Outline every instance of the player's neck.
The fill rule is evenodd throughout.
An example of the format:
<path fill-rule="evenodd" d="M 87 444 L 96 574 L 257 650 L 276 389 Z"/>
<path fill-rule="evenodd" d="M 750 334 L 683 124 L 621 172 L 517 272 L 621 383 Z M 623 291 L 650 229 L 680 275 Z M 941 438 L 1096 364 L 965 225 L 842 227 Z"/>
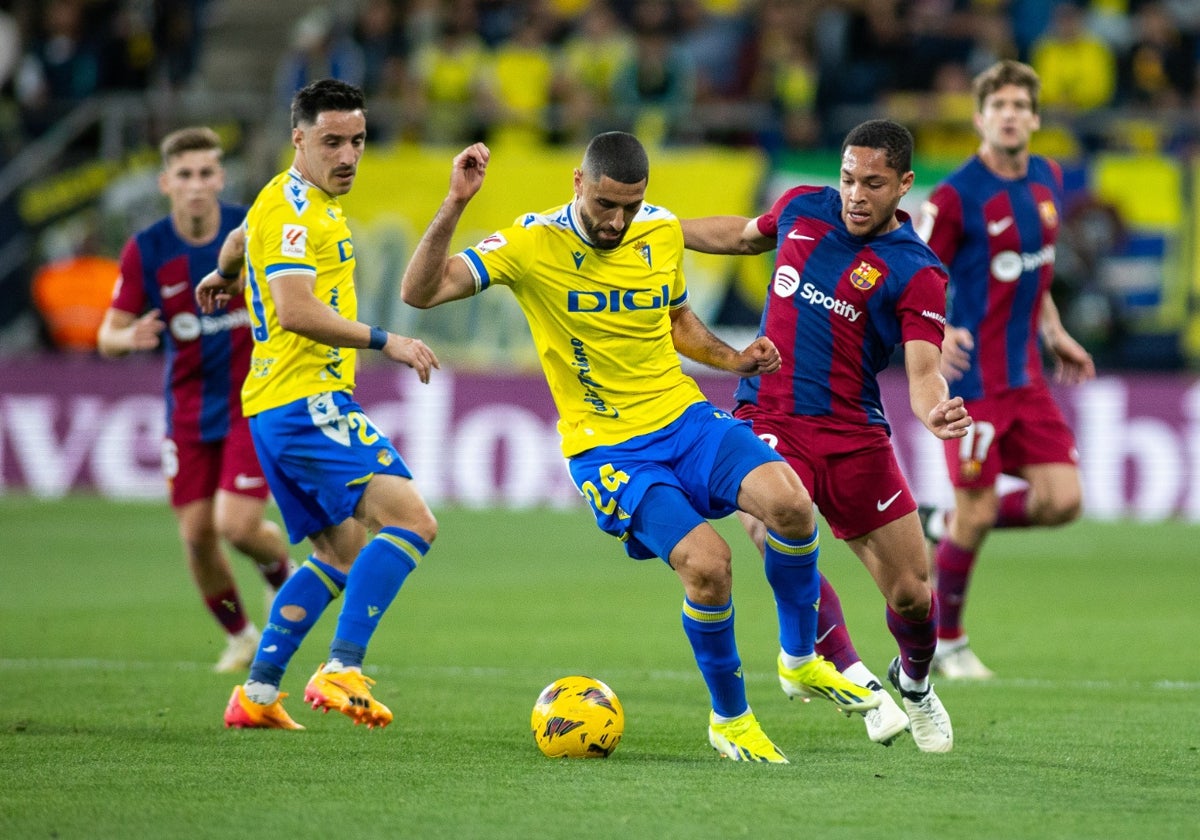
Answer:
<path fill-rule="evenodd" d="M 200 246 L 210 243 L 219 233 L 221 216 L 219 205 L 204 215 L 199 217 L 180 213 L 172 213 L 172 221 L 176 231 L 181 238 L 190 245 Z"/>
<path fill-rule="evenodd" d="M 1004 178 L 1014 179 L 1024 177 L 1028 171 L 1030 155 L 1028 147 L 1012 151 L 985 144 L 981 146 L 977 154 L 986 167 L 994 174 Z"/>

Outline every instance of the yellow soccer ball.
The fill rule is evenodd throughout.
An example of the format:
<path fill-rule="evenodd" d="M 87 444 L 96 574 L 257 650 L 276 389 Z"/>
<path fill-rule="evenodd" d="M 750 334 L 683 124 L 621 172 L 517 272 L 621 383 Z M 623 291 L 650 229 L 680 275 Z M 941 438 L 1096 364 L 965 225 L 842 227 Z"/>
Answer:
<path fill-rule="evenodd" d="M 589 677 L 576 675 L 561 678 L 548 685 L 539 695 L 532 711 L 531 726 L 535 742 L 544 755 L 554 758 L 603 758 L 610 755 L 622 738 L 624 727 L 624 713 L 620 700 L 607 684 Z"/>

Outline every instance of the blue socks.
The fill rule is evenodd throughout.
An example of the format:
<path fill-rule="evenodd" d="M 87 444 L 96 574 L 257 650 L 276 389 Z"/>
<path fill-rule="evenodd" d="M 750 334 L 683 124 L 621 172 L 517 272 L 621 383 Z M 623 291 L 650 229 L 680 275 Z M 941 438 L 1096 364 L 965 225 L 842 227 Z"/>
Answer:
<path fill-rule="evenodd" d="M 408 575 L 431 547 L 413 531 L 390 526 L 382 528 L 361 551 L 355 561 L 345 586 L 345 599 L 330 652 L 330 660 L 338 660 L 344 667 L 361 667 L 367 646 L 382 617 L 398 593 Z"/>
<path fill-rule="evenodd" d="M 329 603 L 341 593 L 347 582 L 346 574 L 310 556 L 280 589 L 274 602 L 254 661 L 250 670 L 249 681 L 278 686 L 291 658 Z"/>
<path fill-rule="evenodd" d="M 710 692 L 713 711 L 721 717 L 732 718 L 744 714 L 748 709 L 744 682 L 734 634 L 734 611 L 731 599 L 726 605 L 715 607 L 695 604 L 685 597 L 682 614 L 684 632 L 692 646 L 696 661 Z"/>
<path fill-rule="evenodd" d="M 803 542 L 790 541 L 768 530 L 766 538 L 764 556 L 766 577 L 774 592 L 780 629 L 780 644 L 783 651 L 792 656 L 809 656 L 813 654 L 820 598 L 820 577 L 817 566 L 819 551 L 819 532 L 815 529 L 810 538 Z"/>

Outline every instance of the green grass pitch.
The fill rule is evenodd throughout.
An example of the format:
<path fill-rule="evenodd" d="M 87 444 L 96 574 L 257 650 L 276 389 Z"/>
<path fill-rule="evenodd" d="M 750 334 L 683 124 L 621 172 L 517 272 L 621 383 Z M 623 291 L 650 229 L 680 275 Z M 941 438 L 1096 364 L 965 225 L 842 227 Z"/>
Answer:
<path fill-rule="evenodd" d="M 937 684 L 955 726 L 956 746 L 948 755 L 921 755 L 907 736 L 889 749 L 868 742 L 860 719 L 845 719 L 825 704 L 789 702 L 777 687 L 774 608 L 756 556 L 732 519 L 718 524 L 734 546 L 736 622 L 750 700 L 765 729 L 792 760 L 789 766 L 746 765 L 720 760 L 706 743 L 707 696 L 680 628 L 681 592 L 675 576 L 658 562 L 629 562 L 616 542 L 596 531 L 584 509 L 515 512 L 439 509 L 442 534 L 392 606 L 369 651 L 368 670 L 397 721 L 383 731 L 367 731 L 338 714 L 320 715 L 300 703 L 304 682 L 325 653 L 337 612 L 328 611 L 297 655 L 284 683 L 289 711 L 309 728 L 303 732 L 224 730 L 220 715 L 236 678 L 210 673 L 223 639 L 190 587 L 168 508 L 157 504 L 120 504 L 83 496 L 47 503 L 13 495 L 0 500 L 0 838 L 208 837 L 615 838 L 1027 838 L 1200 837 L 1200 570 L 1195 525 L 1082 522 L 1061 530 L 995 533 L 978 568 L 967 616 L 974 646 L 998 677 L 988 684 Z M 531 706 L 542 686 L 570 672 L 594 675 L 615 688 L 627 712 L 625 739 L 608 760 L 551 761 L 536 751 L 528 727 Z M 845 546 L 826 536 L 820 564 L 839 589 L 860 654 L 880 674 L 894 652 L 875 586 Z M 261 624 L 261 586 L 244 559 L 233 557 L 246 602 Z"/>

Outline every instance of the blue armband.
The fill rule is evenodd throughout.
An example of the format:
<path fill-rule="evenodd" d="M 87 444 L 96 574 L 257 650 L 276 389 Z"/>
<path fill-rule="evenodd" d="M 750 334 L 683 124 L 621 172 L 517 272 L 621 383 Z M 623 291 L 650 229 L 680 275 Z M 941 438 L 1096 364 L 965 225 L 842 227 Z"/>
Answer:
<path fill-rule="evenodd" d="M 388 332 L 382 328 L 373 325 L 370 329 L 370 335 L 367 349 L 375 350 L 379 350 L 383 349 L 387 342 L 388 338 Z"/>

